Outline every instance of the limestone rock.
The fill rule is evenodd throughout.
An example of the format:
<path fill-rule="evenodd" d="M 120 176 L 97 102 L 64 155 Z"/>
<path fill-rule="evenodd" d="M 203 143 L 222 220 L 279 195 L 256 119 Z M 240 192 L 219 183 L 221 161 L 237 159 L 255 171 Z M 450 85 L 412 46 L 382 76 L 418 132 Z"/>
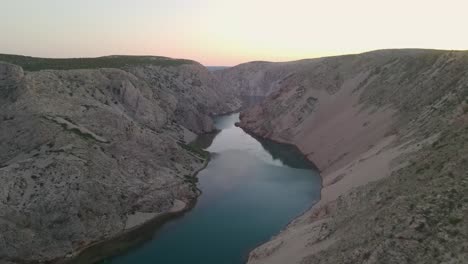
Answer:
<path fill-rule="evenodd" d="M 111 238 L 128 228 L 141 224 L 159 214 L 172 211 L 196 198 L 199 193 L 185 177 L 199 170 L 206 163 L 205 158 L 182 147 L 189 133 L 202 133 L 213 129 L 211 114 L 232 111 L 239 106 L 229 104 L 230 99 L 217 90 L 217 80 L 200 64 L 164 67 L 155 65 L 130 66 L 120 69 L 44 70 L 24 73 L 21 67 L 0 62 L 0 262 L 26 263 L 42 261 L 47 262 L 73 256 L 82 249 L 95 242 Z"/>

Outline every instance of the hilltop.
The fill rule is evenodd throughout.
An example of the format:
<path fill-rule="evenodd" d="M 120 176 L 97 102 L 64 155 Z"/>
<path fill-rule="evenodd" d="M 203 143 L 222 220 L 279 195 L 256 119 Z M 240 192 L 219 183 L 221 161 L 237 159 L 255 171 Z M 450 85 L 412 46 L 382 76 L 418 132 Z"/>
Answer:
<path fill-rule="evenodd" d="M 175 59 L 159 56 L 132 56 L 116 55 L 93 58 L 42 58 L 18 55 L 0 54 L 0 61 L 6 62 L 20 66 L 27 71 L 54 70 L 88 69 L 111 68 L 123 69 L 128 67 L 143 66 L 148 65 L 165 67 L 172 66 L 180 66 L 186 64 L 197 64 L 197 62 L 183 59 Z"/>

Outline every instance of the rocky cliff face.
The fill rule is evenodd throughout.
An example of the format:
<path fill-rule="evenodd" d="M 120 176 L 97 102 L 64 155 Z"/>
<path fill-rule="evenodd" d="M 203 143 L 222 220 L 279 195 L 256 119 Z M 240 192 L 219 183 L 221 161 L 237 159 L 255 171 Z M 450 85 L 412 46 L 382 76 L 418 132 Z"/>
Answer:
<path fill-rule="evenodd" d="M 292 63 L 250 62 L 230 68 L 216 71 L 213 73 L 220 81 L 220 88 L 227 93 L 231 93 L 235 95 L 235 97 L 241 100 L 245 106 L 253 105 L 261 101 L 273 92 L 279 89 L 283 81 L 289 77 L 292 71 L 300 65 L 296 63 Z"/>
<path fill-rule="evenodd" d="M 249 263 L 461 263 L 468 258 L 466 254 L 468 229 L 461 221 L 467 216 L 468 207 L 461 194 L 467 192 L 466 171 L 466 143 L 468 110 L 468 53 L 426 50 L 386 50 L 362 54 L 307 60 L 283 64 L 261 64 L 258 70 L 237 83 L 259 83 L 258 89 L 269 95 L 265 101 L 241 114 L 241 127 L 255 134 L 282 142 L 293 143 L 321 170 L 323 179 L 322 200 L 310 210 L 290 224 L 282 233 L 250 254 Z"/>
<path fill-rule="evenodd" d="M 157 61 L 146 65 L 124 65 L 121 69 L 101 68 L 94 69 L 25 71 L 19 66 L 0 62 L 0 262 L 27 263 L 38 261 L 56 261 L 66 256 L 71 257 L 94 242 L 105 240 L 141 224 L 161 214 L 184 209 L 199 193 L 193 184 L 193 174 L 206 163 L 206 155 L 186 145 L 196 134 L 212 130 L 213 126 L 210 115 L 234 110 L 239 107 L 233 99 L 217 90 L 217 80 L 202 66 L 193 62 L 174 63 L 167 58 L 160 66 Z M 31 64 L 21 61 L 26 68 L 43 64 Z"/>

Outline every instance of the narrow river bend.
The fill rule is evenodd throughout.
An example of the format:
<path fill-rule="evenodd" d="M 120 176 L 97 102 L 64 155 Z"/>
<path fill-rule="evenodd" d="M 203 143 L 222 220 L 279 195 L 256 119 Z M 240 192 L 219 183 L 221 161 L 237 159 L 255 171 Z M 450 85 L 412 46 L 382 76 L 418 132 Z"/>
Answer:
<path fill-rule="evenodd" d="M 307 160 L 293 147 L 260 139 L 256 139 L 234 125 L 239 119 L 239 113 L 215 118 L 215 125 L 221 131 L 213 137 L 201 136 L 197 143 L 207 146 L 206 150 L 212 153 L 212 159 L 206 168 L 198 174 L 199 181 L 198 186 L 203 192 L 194 208 L 183 216 L 166 224 L 157 231 L 153 239 L 121 256 L 115 257 L 110 261 L 114 264 L 182 264 L 193 263 L 216 264 L 238 264 L 245 263 L 250 250 L 281 231 L 284 226 L 295 217 L 307 209 L 319 199 L 321 183 L 319 174 Z"/>

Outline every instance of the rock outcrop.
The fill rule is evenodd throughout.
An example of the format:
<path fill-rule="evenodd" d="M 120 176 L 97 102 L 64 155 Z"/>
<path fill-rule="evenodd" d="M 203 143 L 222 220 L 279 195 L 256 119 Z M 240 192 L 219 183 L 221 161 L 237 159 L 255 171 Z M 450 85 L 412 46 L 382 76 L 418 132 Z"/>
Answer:
<path fill-rule="evenodd" d="M 35 71 L 24 71 L 20 66 L 0 62 L 0 262 L 24 263 L 53 262 L 71 258 L 90 245 L 116 236 L 162 214 L 183 210 L 200 194 L 193 184 L 193 174 L 206 164 L 206 155 L 186 145 L 196 134 L 214 130 L 211 115 L 235 110 L 239 107 L 232 98 L 218 90 L 217 80 L 200 64 L 188 61 L 177 62 L 166 58 L 158 65 L 159 58 L 148 57 L 152 63 L 123 64 L 118 68 L 105 68 L 70 70 L 41 70 L 36 67 L 54 67 L 56 61 L 21 57 L 7 57 L 16 59 L 26 67 Z M 118 57 L 104 58 L 104 62 L 122 62 L 133 57 Z M 67 60 L 83 68 L 82 61 Z M 98 57 L 85 62 L 103 62 Z"/>
<path fill-rule="evenodd" d="M 285 63 L 265 63 L 258 65 L 257 73 L 251 72 L 237 83 L 248 90 L 254 84 L 267 96 L 266 100 L 242 113 L 240 126 L 254 134 L 282 142 L 295 144 L 321 171 L 323 179 L 322 199 L 312 209 L 294 221 L 272 240 L 251 252 L 248 263 L 461 263 L 468 258 L 467 247 L 468 225 L 463 221 L 468 215 L 468 204 L 463 194 L 468 193 L 467 172 L 468 98 L 468 52 L 423 50 L 385 50 L 361 54 L 324 58 Z"/>

